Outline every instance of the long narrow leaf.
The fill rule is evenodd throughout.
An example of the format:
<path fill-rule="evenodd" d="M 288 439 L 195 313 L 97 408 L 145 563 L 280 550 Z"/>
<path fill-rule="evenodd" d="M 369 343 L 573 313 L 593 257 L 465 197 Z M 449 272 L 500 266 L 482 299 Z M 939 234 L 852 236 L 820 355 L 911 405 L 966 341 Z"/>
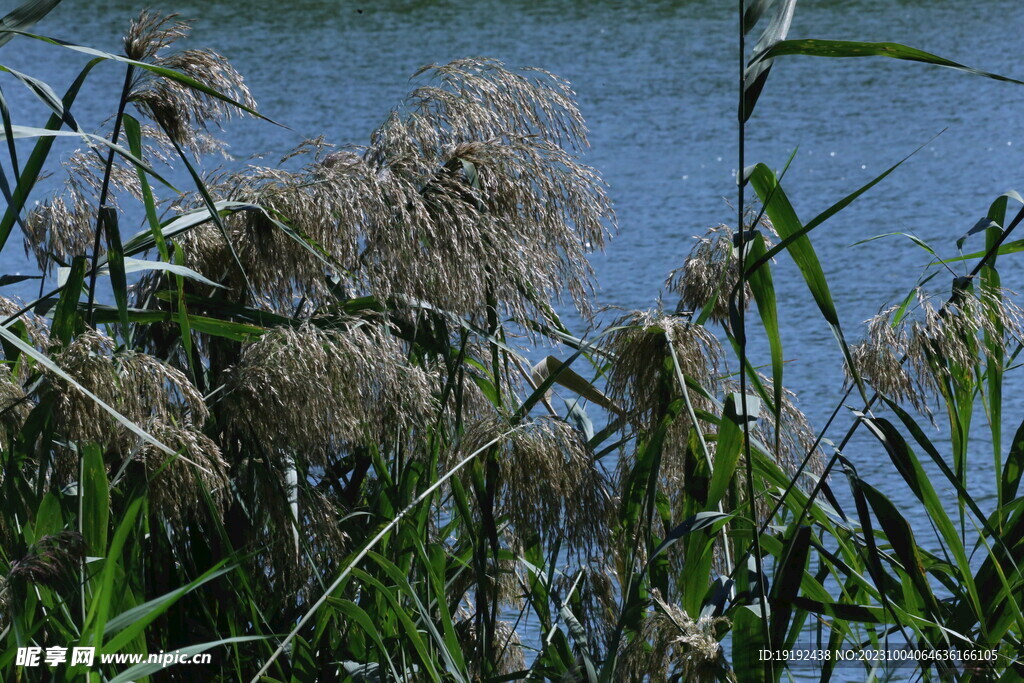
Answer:
<path fill-rule="evenodd" d="M 754 48 L 754 55 L 762 55 L 785 38 L 791 25 L 796 4 L 796 0 L 781 0 L 778 5 L 770 23 L 760 37 Z M 744 74 L 744 102 L 743 119 L 748 120 L 752 113 L 765 84 L 772 66 L 772 57 L 759 57 L 752 59 Z"/>
<path fill-rule="evenodd" d="M 22 223 L 21 213 L 32 189 L 33 189 L 54 141 L 52 135 L 39 138 L 21 173 L 0 223 L 0 251 L 3 248 L 15 223 Z M 61 100 L 66 110 L 71 108 L 87 76 L 100 60 L 91 60 L 80 72 Z M 59 128 L 63 122 L 62 118 L 54 114 L 50 116 L 45 126 L 46 130 L 54 130 Z M 10 130 L 5 126 L 5 137 L 10 137 Z"/>
<path fill-rule="evenodd" d="M 905 60 L 945 67 L 1000 81 L 1024 85 L 1023 81 L 969 67 L 939 56 L 897 43 L 805 39 L 803 40 L 787 40 L 776 43 L 755 57 L 755 60 L 767 60 L 786 55 L 797 55 L 840 58 L 869 57 L 874 56 Z"/>
<path fill-rule="evenodd" d="M 864 394 L 863 386 L 844 335 L 827 280 L 816 253 L 793 207 L 773 172 L 763 164 L 757 164 L 750 174 L 750 182 L 765 205 L 765 209 L 782 238 L 792 238 L 787 249 L 800 270 L 817 305 L 836 338 L 851 374 Z"/>
<path fill-rule="evenodd" d="M 59 4 L 61 0 L 32 0 L 24 3 L 0 19 L 0 47 L 15 37 L 15 31 L 26 31 L 44 17 Z"/>

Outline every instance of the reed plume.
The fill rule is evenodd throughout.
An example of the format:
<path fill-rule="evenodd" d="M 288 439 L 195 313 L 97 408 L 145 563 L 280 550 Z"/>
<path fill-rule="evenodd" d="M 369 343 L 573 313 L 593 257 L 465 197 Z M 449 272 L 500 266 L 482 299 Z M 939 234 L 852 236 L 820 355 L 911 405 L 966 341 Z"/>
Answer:
<path fill-rule="evenodd" d="M 526 661 L 522 643 L 518 634 L 508 621 L 496 620 L 493 638 L 494 647 L 499 655 L 493 663 L 495 668 L 490 673 L 499 676 L 509 676 L 526 670 Z M 478 635 L 476 619 L 468 618 L 455 624 L 455 630 L 461 647 L 468 664 L 468 673 L 476 680 L 480 680 L 483 673 L 482 664 L 486 655 L 486 650 Z"/>
<path fill-rule="evenodd" d="M 145 10 L 131 24 L 123 40 L 125 54 L 131 59 L 176 71 L 252 109 L 256 106 L 243 78 L 224 57 L 213 51 L 204 49 L 189 49 L 168 52 L 176 42 L 187 37 L 191 29 L 189 22 L 179 20 L 177 14 L 163 15 Z M 152 120 L 174 142 L 199 154 L 210 151 L 206 132 L 209 127 L 233 116 L 239 111 L 234 105 L 181 82 L 143 69 L 137 69 L 131 84 L 128 100 L 136 106 L 142 115 Z"/>
<path fill-rule="evenodd" d="M 682 374 L 714 394 L 718 387 L 718 368 L 721 349 L 718 340 L 702 326 L 691 323 L 683 317 L 666 314 L 659 310 L 630 312 L 616 319 L 609 328 L 606 347 L 615 359 L 608 376 L 608 394 L 616 404 L 633 406 L 630 421 L 635 431 L 640 432 L 651 428 L 664 413 L 670 401 L 678 391 L 677 378 L 670 372 L 666 373 L 666 363 L 673 357 L 669 347 L 670 342 Z M 695 407 L 710 408 L 710 404 L 694 393 Z"/>
<path fill-rule="evenodd" d="M 521 537 L 537 534 L 548 544 L 557 536 L 563 539 L 569 551 L 585 555 L 588 550 L 606 547 L 613 499 L 603 474 L 596 466 L 578 432 L 561 419 L 540 417 L 526 421 L 523 428 L 513 431 L 494 447 L 493 455 L 499 471 L 496 513 L 507 517 L 514 533 Z M 497 415 L 467 426 L 455 458 L 476 451 L 496 437 L 509 431 L 509 422 Z"/>
<path fill-rule="evenodd" d="M 549 73 L 533 69 L 516 74 L 494 60 L 468 59 L 422 68 L 417 75 L 429 75 L 435 82 L 416 89 L 406 102 L 406 115 L 394 112 L 374 134 L 363 158 L 374 171 L 391 210 L 373 217 L 366 226 L 366 246 L 360 258 L 373 290 L 381 295 L 404 294 L 436 303 L 457 313 L 481 316 L 490 301 L 498 301 L 516 321 L 531 315 L 548 316 L 542 303 L 566 289 L 581 312 L 590 313 L 585 297 L 593 276 L 585 253 L 603 246 L 606 232 L 615 220 L 597 172 L 579 163 L 574 152 L 586 146 L 585 128 L 567 84 Z"/>
<path fill-rule="evenodd" d="M 672 271 L 666 280 L 665 286 L 680 297 L 678 310 L 697 314 L 710 305 L 709 320 L 721 323 L 729 321 L 729 299 L 736 288 L 738 280 L 738 250 L 735 243 L 736 235 L 733 228 L 724 223 L 708 228 L 703 236 L 695 236 L 696 243 L 689 252 L 682 266 Z M 772 247 L 772 238 L 778 237 L 768 216 L 761 216 L 757 225 L 768 249 Z M 746 281 L 744 300 L 746 307 L 754 299 L 750 284 Z M 754 230 L 754 226 L 747 224 L 744 229 L 748 231 Z M 744 220 L 752 223 L 754 218 L 749 216 Z"/>
<path fill-rule="evenodd" d="M 85 541 L 78 531 L 64 530 L 54 534 L 46 535 L 38 539 L 21 558 L 12 560 L 6 577 L 7 589 L 13 591 L 14 595 L 23 600 L 27 598 L 26 593 L 33 584 L 48 587 L 55 590 L 68 590 L 76 584 L 76 575 L 86 551 Z"/>
<path fill-rule="evenodd" d="M 960 387 L 980 360 L 993 364 L 1001 364 L 1008 340 L 1020 339 L 1024 323 L 1024 312 L 1013 300 L 1013 293 L 1003 289 L 979 291 L 955 282 L 953 297 L 938 309 L 932 302 L 932 296 L 919 287 L 915 293 L 916 308 L 905 316 L 899 306 L 886 308 L 867 321 L 867 337 L 852 348 L 852 357 L 860 372 L 879 392 L 895 401 L 908 403 L 922 413 L 931 415 L 930 404 L 941 393 L 947 381 L 953 387 Z M 980 336 L 984 333 L 993 345 L 983 344 Z"/>
<path fill-rule="evenodd" d="M 305 462 L 324 464 L 354 443 L 370 442 L 388 444 L 408 443 L 413 430 L 433 414 L 435 402 L 427 373 L 408 363 L 402 346 L 380 321 L 347 320 L 325 330 L 308 321 L 296 328 L 275 327 L 244 349 L 237 365 L 227 371 L 223 418 L 225 439 L 245 452 L 256 449 L 272 459 L 281 453 L 294 454 Z"/>
<path fill-rule="evenodd" d="M 26 255 L 34 255 L 42 274 L 48 274 L 55 263 L 69 264 L 75 256 L 90 254 L 96 229 L 96 209 L 102 189 L 106 159 L 94 149 L 76 150 L 64 163 L 66 174 L 62 194 L 47 199 L 32 209 L 25 218 L 24 247 Z M 141 188 L 135 170 L 116 162 L 111 165 L 110 186 L 113 191 L 107 194 L 107 204 L 118 208 L 118 192 L 137 199 L 141 198 Z"/>
<path fill-rule="evenodd" d="M 665 602 L 656 589 L 651 592 L 654 608 L 645 612 L 640 632 L 623 649 L 620 655 L 620 672 L 629 680 L 649 680 L 653 683 L 680 680 L 708 683 L 723 680 L 736 681 L 725 659 L 725 653 L 717 634 L 728 630 L 726 618 L 702 617 L 696 621 L 683 609 L 673 604 Z"/>

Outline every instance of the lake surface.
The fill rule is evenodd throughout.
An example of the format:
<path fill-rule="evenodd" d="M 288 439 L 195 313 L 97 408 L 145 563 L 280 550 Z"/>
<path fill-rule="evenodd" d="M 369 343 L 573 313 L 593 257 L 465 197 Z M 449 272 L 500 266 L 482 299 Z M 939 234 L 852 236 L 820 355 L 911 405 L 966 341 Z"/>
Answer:
<path fill-rule="evenodd" d="M 469 56 L 496 57 L 511 66 L 539 66 L 571 80 L 591 130 L 591 149 L 585 160 L 604 174 L 621 229 L 604 254 L 595 256 L 601 303 L 629 308 L 653 307 L 669 271 L 681 264 L 695 236 L 711 225 L 734 220 L 736 157 L 734 3 L 692 2 L 396 2 L 199 2 L 182 0 L 159 8 L 197 19 L 192 44 L 222 51 L 245 76 L 263 112 L 292 130 L 253 121 L 233 121 L 226 127 L 232 153 L 240 159 L 258 153 L 275 160 L 304 138 L 320 135 L 337 144 L 362 144 L 412 87 L 408 78 L 419 66 Z M 1024 87 L 989 81 L 954 71 L 893 60 L 831 60 L 784 57 L 777 62 L 748 127 L 747 164 L 762 161 L 778 169 L 797 150 L 784 184 L 799 214 L 806 221 L 945 130 L 877 188 L 811 234 L 849 338 L 859 338 L 861 322 L 908 292 L 929 256 L 903 238 L 851 247 L 868 236 L 897 231 L 916 233 L 945 256 L 956 255 L 954 241 L 979 220 L 997 194 L 1024 187 Z M 832 0 L 799 4 L 789 37 L 902 42 L 979 68 L 1024 79 L 1024 58 L 1003 27 L 1024 25 L 1024 4 L 1002 0 L 966 4 L 950 1 Z M 791 262 L 782 256 L 775 267 L 787 360 L 786 379 L 814 424 L 821 424 L 841 395 L 842 375 L 836 345 Z M 121 35 L 138 4 L 81 0 L 63 4 L 36 29 L 43 34 L 118 52 Z M 82 63 L 77 57 L 19 38 L 2 49 L 1 62 L 47 80 L 62 92 Z M 123 72 L 105 64 L 77 106 L 79 120 L 90 129 L 114 112 L 104 105 L 116 99 Z M 862 439 L 846 452 L 869 482 L 906 501 L 882 450 Z M 4 81 L 16 123 L 39 126 L 46 117 Z M 971 469 L 981 489 L 991 489 L 992 455 L 986 443 L 975 444 Z M 1006 441 L 1024 415 L 1023 391 L 1009 388 L 1005 407 Z M 1003 260 L 1003 285 L 1021 291 L 1023 271 L 1012 257 Z M 4 273 L 26 268 L 14 239 L 1 258 Z M 922 535 L 931 533 L 918 513 L 910 506 L 906 513 Z M 769 361 L 764 344 L 752 344 L 755 363 Z M 933 279 L 937 291 L 949 292 L 951 275 Z"/>

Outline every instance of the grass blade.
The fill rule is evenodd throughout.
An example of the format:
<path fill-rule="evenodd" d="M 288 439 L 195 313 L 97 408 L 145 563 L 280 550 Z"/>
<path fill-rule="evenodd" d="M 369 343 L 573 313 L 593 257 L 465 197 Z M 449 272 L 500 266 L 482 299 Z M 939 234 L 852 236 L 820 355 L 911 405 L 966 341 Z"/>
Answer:
<path fill-rule="evenodd" d="M 54 138 L 49 136 L 39 138 L 21 174 L 16 187 L 0 222 L 0 250 L 2 250 L 15 223 L 21 221 L 20 215 L 37 180 L 53 143 Z M 100 60 L 91 60 L 79 73 L 75 80 L 66 92 L 62 100 L 65 110 L 70 109 L 87 76 Z M 48 130 L 55 130 L 59 128 L 63 118 L 52 114 L 44 127 Z M 5 129 L 5 137 L 11 133 Z"/>
<path fill-rule="evenodd" d="M 771 21 L 760 37 L 753 50 L 755 55 L 761 55 L 786 37 L 792 22 L 796 4 L 796 0 L 782 0 L 776 9 Z M 744 120 L 749 119 L 766 82 L 773 62 L 771 58 L 760 57 L 752 60 L 745 70 L 744 75 Z M 752 17 L 744 16 L 744 27 L 751 18 L 756 22 L 756 16 Z M 760 7 L 754 11 L 764 11 Z"/>
<path fill-rule="evenodd" d="M 786 248 L 799 268 L 818 307 L 836 338 L 852 375 L 863 395 L 864 388 L 844 335 L 826 278 L 816 253 L 792 205 L 773 172 L 765 165 L 760 163 L 755 166 L 750 175 L 750 182 L 765 205 L 765 210 L 782 238 L 790 240 Z M 768 257 L 768 252 L 759 261 Z"/>
<path fill-rule="evenodd" d="M 754 58 L 755 61 L 767 60 L 786 55 L 797 55 L 838 58 L 872 57 L 885 57 L 916 62 L 945 67 L 1000 81 L 1024 85 L 1024 81 L 976 69 L 921 50 L 896 43 L 805 39 L 803 40 L 786 40 L 776 43 Z"/>
<path fill-rule="evenodd" d="M 123 248 L 121 241 L 116 210 L 111 207 L 100 207 L 100 222 L 106 238 L 108 267 L 114 296 L 120 319 L 122 331 L 122 338 L 126 346 L 131 346 L 131 331 L 127 314 L 128 296 L 128 289 Z"/>
<path fill-rule="evenodd" d="M 15 31 L 26 31 L 45 16 L 59 4 L 61 0 L 32 0 L 24 3 L 0 19 L 0 47 L 15 37 Z"/>

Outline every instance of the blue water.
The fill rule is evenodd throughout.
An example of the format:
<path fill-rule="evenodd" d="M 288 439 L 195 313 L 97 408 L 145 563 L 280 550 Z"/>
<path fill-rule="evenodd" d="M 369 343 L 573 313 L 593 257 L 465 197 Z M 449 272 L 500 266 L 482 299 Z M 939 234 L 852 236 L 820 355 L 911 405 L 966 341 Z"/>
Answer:
<path fill-rule="evenodd" d="M 289 129 L 251 120 L 230 122 L 225 133 L 238 159 L 257 154 L 274 160 L 303 139 L 323 134 L 338 144 L 360 144 L 411 88 L 408 78 L 420 65 L 468 56 L 496 57 L 511 65 L 540 66 L 571 80 L 592 133 L 587 162 L 602 172 L 616 207 L 620 231 L 604 253 L 594 256 L 602 304 L 636 309 L 654 306 L 669 271 L 680 265 L 695 236 L 713 224 L 735 221 L 737 141 L 735 114 L 736 54 L 732 3 L 690 2 L 403 2 L 388 0 L 366 3 L 305 0 L 291 3 L 182 1 L 164 7 L 196 20 L 193 43 L 222 51 L 246 77 L 262 111 Z M 975 224 L 998 194 L 1024 186 L 1024 88 L 938 68 L 889 60 L 831 60 L 786 57 L 778 61 L 747 130 L 747 165 L 760 160 L 777 169 L 796 150 L 785 184 L 798 213 L 806 221 L 931 139 L 929 144 L 874 190 L 811 234 L 849 338 L 860 337 L 860 322 L 909 291 L 929 256 L 905 239 L 854 247 L 850 244 L 878 233 L 914 232 L 946 256 L 955 255 L 954 240 Z M 834 0 L 799 4 L 790 36 L 903 42 L 979 68 L 1024 79 L 1024 58 L 1004 27 L 1024 25 L 1024 4 L 1003 0 L 965 4 L 949 1 Z M 815 425 L 823 421 L 841 395 L 841 365 L 834 341 L 791 262 L 782 256 L 775 267 L 786 355 L 786 381 Z M 133 2 L 65 2 L 37 29 L 42 33 L 119 52 L 119 35 L 138 8 Z M 19 38 L 0 50 L 0 62 L 44 78 L 61 92 L 83 62 L 78 58 Z M 76 109 L 85 128 L 96 127 L 108 116 L 123 73 L 108 64 L 97 70 Z M 880 449 L 862 438 L 847 450 L 863 477 L 900 500 L 910 500 L 891 474 L 891 464 Z M 990 502 L 992 467 L 988 446 L 979 441 L 971 454 L 979 500 Z M 47 115 L 4 80 L 16 123 L 39 125 Z M 1024 413 L 1021 391 L 1009 389 L 1005 407 L 1007 430 L 1014 430 Z M 0 259 L 4 273 L 24 270 L 26 263 L 13 239 Z M 1004 286 L 1024 288 L 1020 269 L 1007 257 L 1003 269 Z M 905 513 L 923 536 L 930 533 L 919 511 L 908 503 Z M 751 351 L 756 362 L 767 362 L 766 346 L 755 339 Z M 948 292 L 951 277 L 939 276 L 936 289 Z"/>

